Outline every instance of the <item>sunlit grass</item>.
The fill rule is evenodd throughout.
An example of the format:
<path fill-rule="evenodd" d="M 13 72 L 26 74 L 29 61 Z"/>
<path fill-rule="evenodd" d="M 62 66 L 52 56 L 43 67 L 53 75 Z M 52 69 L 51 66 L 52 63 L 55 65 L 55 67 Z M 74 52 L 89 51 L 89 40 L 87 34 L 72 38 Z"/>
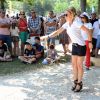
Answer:
<path fill-rule="evenodd" d="M 0 62 L 0 76 L 5 75 L 17 73 L 25 71 L 36 70 L 38 69 L 47 67 L 47 65 L 46 66 L 42 64 L 42 60 L 44 59 L 39 60 L 37 63 L 31 64 L 26 64 L 22 63 L 17 59 L 16 59 L 12 62 Z M 62 56 L 59 62 L 60 63 L 68 63 L 66 62 L 70 61 L 70 56 Z M 49 65 L 48 65 L 48 66 L 53 67 Z"/>

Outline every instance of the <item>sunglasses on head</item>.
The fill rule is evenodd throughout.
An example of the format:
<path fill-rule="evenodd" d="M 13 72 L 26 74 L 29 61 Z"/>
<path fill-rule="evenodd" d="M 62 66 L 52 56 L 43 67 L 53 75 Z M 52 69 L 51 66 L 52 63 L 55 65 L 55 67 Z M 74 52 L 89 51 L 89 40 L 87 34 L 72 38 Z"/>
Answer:
<path fill-rule="evenodd" d="M 65 14 L 63 15 L 67 17 L 68 15 L 69 14 Z"/>

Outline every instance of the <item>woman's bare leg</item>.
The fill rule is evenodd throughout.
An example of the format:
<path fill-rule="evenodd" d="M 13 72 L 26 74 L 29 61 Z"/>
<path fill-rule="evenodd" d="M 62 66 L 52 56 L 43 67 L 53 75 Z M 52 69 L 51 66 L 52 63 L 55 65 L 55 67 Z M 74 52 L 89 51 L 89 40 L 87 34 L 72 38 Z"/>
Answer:
<path fill-rule="evenodd" d="M 82 57 L 78 56 L 77 61 L 78 73 L 78 82 L 81 82 L 83 77 L 83 71 L 84 73 L 83 69 L 83 65 L 84 57 Z"/>
<path fill-rule="evenodd" d="M 24 50 L 25 44 L 23 43 L 21 43 L 21 53 L 22 57 L 24 54 Z"/>
<path fill-rule="evenodd" d="M 77 80 L 78 78 L 78 73 L 77 60 L 78 56 L 73 56 L 72 54 L 72 62 L 73 72 L 73 76 L 74 80 Z"/>

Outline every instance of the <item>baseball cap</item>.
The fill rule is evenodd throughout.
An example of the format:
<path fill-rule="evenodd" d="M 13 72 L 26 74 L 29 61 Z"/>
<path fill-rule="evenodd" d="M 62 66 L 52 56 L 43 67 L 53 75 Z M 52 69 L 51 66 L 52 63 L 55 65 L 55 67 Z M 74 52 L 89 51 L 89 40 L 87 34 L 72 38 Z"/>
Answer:
<path fill-rule="evenodd" d="M 27 42 L 26 40 L 25 45 L 33 45 L 28 41 Z"/>

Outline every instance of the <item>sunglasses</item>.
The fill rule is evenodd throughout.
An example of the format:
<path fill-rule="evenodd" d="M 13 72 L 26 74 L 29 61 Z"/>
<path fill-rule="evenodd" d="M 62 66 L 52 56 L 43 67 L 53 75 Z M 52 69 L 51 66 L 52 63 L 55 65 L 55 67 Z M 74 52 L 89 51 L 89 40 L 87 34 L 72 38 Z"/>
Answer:
<path fill-rule="evenodd" d="M 33 14 L 37 12 L 31 12 Z"/>
<path fill-rule="evenodd" d="M 63 15 L 67 17 L 68 15 L 69 14 L 65 14 Z"/>
<path fill-rule="evenodd" d="M 22 15 L 26 15 L 24 14 L 19 14 Z"/>

